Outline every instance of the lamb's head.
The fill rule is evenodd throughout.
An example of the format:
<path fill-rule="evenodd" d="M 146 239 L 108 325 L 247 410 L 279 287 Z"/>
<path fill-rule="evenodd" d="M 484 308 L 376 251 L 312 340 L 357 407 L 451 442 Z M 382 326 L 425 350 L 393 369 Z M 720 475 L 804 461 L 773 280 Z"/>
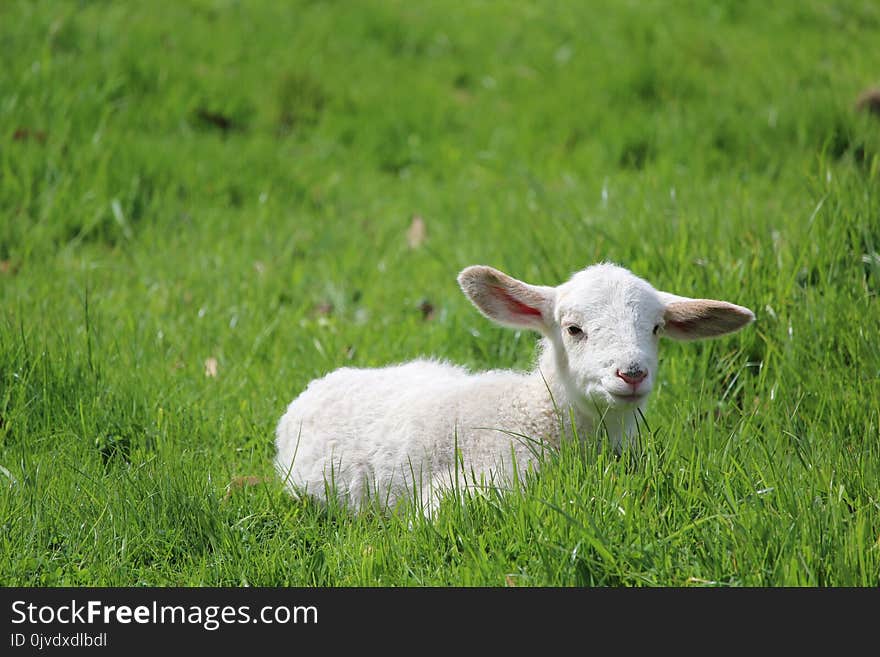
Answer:
<path fill-rule="evenodd" d="M 465 294 L 485 316 L 504 326 L 533 329 L 543 334 L 551 346 L 554 375 L 563 385 L 569 401 L 589 413 L 618 408 L 623 410 L 640 406 L 646 401 L 656 379 L 659 340 L 663 336 L 683 340 L 714 337 L 739 330 L 755 318 L 749 309 L 723 301 L 686 298 L 659 291 L 626 269 L 612 264 L 604 263 L 591 266 L 574 274 L 568 281 L 557 287 L 529 285 L 488 266 L 470 266 L 460 273 L 458 281 Z"/>

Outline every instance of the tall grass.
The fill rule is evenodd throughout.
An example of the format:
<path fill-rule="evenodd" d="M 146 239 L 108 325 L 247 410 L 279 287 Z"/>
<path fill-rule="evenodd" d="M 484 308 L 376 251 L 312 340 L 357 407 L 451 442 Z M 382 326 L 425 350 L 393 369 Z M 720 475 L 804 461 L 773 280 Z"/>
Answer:
<path fill-rule="evenodd" d="M 877 192 L 880 121 L 852 106 L 859 91 L 878 81 L 880 10 L 871 2 L 566 3 L 60 2 L 14 0 L 0 4 L 0 413 L 0 577 L 4 585 L 762 585 L 876 586 L 880 581 L 880 199 Z M 444 504 L 433 523 L 410 511 L 356 515 L 292 501 L 274 479 L 271 465 L 273 429 L 288 402 L 313 378 L 341 365 L 375 366 L 428 353 L 476 368 L 530 366 L 535 336 L 489 326 L 457 291 L 454 275 L 466 264 L 489 263 L 534 283 L 557 284 L 578 268 L 601 259 L 616 260 L 670 292 L 727 299 L 756 309 L 758 322 L 737 336 L 700 344 L 665 344 L 642 457 L 636 464 L 568 443 L 517 489 Z M 414 216 L 423 217 L 428 237 L 413 249 L 405 237 Z M 259 485 L 235 486 L 241 476 L 262 477 Z"/>

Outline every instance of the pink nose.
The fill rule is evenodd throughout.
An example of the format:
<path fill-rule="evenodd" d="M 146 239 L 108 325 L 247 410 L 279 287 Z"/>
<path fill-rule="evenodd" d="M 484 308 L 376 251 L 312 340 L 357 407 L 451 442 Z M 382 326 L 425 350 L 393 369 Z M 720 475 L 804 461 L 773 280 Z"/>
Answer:
<path fill-rule="evenodd" d="M 616 375 L 630 385 L 636 386 L 640 383 L 647 377 L 648 373 L 646 370 L 634 368 L 632 368 L 623 373 L 619 369 L 616 371 Z"/>

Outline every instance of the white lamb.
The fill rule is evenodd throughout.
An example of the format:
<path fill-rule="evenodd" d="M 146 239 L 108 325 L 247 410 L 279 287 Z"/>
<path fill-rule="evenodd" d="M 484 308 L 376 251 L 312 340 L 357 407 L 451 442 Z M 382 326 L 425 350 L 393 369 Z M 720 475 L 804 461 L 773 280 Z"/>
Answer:
<path fill-rule="evenodd" d="M 415 500 L 430 514 L 442 492 L 465 486 L 499 485 L 538 463 L 536 445 L 558 446 L 574 419 L 580 438 L 592 437 L 601 422 L 616 453 L 635 443 L 636 417 L 645 405 L 656 379 L 660 335 L 682 340 L 714 337 L 741 329 L 755 318 L 749 309 L 723 301 L 685 298 L 662 292 L 624 268 L 603 262 L 578 272 L 558 288 L 526 284 L 488 266 L 469 266 L 457 277 L 462 291 L 486 317 L 504 326 L 539 331 L 543 336 L 537 367 L 531 373 L 500 370 L 472 373 L 461 367 L 432 360 L 421 360 L 375 369 L 342 368 L 314 381 L 289 405 L 276 430 L 276 469 L 292 494 L 326 500 L 332 496 L 356 510 L 370 499 L 388 507 L 403 499 Z"/>

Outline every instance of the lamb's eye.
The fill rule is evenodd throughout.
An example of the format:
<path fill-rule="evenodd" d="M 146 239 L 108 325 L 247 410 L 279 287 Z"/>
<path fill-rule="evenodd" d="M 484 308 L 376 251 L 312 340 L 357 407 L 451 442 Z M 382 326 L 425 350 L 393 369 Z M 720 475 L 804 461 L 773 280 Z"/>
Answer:
<path fill-rule="evenodd" d="M 583 334 L 583 332 L 581 328 L 575 325 L 568 325 L 567 330 L 568 334 L 572 336 L 579 336 Z"/>
<path fill-rule="evenodd" d="M 659 331 L 660 327 L 660 324 L 656 324 L 653 329 L 653 335 L 657 335 Z"/>

